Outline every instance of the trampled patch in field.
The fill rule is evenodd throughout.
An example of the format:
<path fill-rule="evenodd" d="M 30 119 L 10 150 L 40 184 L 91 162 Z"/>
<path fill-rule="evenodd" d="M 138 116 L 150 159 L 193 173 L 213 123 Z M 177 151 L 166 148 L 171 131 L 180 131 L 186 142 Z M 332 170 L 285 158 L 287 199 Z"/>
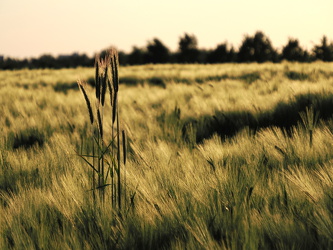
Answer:
<path fill-rule="evenodd" d="M 36 145 L 38 146 L 42 146 L 45 142 L 46 138 L 45 134 L 38 129 L 36 128 L 28 128 L 24 130 L 23 130 L 18 133 L 10 133 L 7 137 L 8 146 L 13 148 L 14 149 L 23 148 L 27 149 L 31 147 Z"/>
<path fill-rule="evenodd" d="M 196 133 L 196 142 L 199 143 L 216 133 L 224 139 L 232 137 L 237 134 L 237 132 L 247 127 L 254 133 L 260 129 L 275 126 L 279 127 L 286 130 L 288 134 L 291 128 L 302 121 L 299 114 L 308 108 L 313 107 L 314 111 L 319 114 L 319 118 L 324 121 L 331 119 L 333 115 L 333 94 L 324 94 L 309 93 L 305 94 L 297 95 L 288 102 L 280 102 L 271 110 L 264 111 L 259 113 L 255 113 L 247 111 L 230 111 L 226 112 L 216 111 L 214 116 L 204 116 L 197 119 L 191 118 L 181 122 L 183 124 L 182 129 L 183 138 L 187 141 L 187 128 L 191 123 L 191 127 L 195 129 Z"/>
<path fill-rule="evenodd" d="M 77 84 L 76 82 L 70 83 L 66 83 L 58 82 L 53 88 L 55 92 L 62 92 L 66 94 L 67 94 L 69 90 L 77 90 Z"/>

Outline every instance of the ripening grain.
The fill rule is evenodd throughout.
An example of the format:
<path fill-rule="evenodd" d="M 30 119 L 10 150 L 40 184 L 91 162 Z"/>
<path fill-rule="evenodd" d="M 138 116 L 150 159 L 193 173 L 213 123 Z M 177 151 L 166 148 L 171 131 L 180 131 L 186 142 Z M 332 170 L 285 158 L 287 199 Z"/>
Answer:
<path fill-rule="evenodd" d="M 0 249 L 61 249 L 195 249 L 275 249 L 329 249 L 333 247 L 332 225 L 333 183 L 333 63 L 294 64 L 290 63 L 272 64 L 174 65 L 151 65 L 117 68 L 118 63 L 115 59 L 108 69 L 97 63 L 94 68 L 83 68 L 63 70 L 0 71 L 0 113 L 0 202 Z M 78 155 L 85 156 L 91 163 L 99 149 L 100 170 L 104 163 L 103 180 L 92 174 L 91 169 Z M 107 175 L 113 189 L 108 189 L 103 199 L 95 199 L 91 192 L 93 179 L 98 186 L 102 184 Z M 127 168 L 121 168 L 122 212 L 112 205 L 119 196 L 116 192 L 117 170 L 116 163 Z M 78 79 L 88 84 L 77 86 Z M 93 157 L 88 157 L 91 152 L 96 152 Z M 100 129 L 92 130 L 92 124 Z M 100 87 L 94 90 L 95 82 Z"/>

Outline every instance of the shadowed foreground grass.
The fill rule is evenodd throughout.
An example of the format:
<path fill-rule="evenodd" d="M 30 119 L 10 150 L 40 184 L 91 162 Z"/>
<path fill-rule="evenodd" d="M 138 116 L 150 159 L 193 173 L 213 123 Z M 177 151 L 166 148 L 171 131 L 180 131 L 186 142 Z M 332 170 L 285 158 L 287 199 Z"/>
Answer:
<path fill-rule="evenodd" d="M 123 121 L 121 125 L 128 131 L 128 160 L 126 164 L 127 192 L 123 209 L 119 212 L 111 209 L 111 190 L 105 189 L 105 202 L 93 200 L 87 166 L 74 152 L 89 153 L 93 147 L 88 138 L 91 133 L 88 113 L 80 92 L 70 86 L 78 78 L 90 80 L 95 69 L 16 71 L 0 71 L 1 86 L 0 93 L 1 114 L 0 119 L 0 201 L 0 249 L 245 249 L 331 249 L 333 245 L 333 138 L 332 103 L 333 85 L 332 64 L 315 63 L 310 64 L 186 65 L 152 65 L 120 68 L 119 111 Z M 304 123 L 311 121 L 310 107 L 319 120 L 312 127 Z M 106 107 L 104 111 L 105 124 L 111 124 L 111 111 Z M 111 141 L 111 127 L 104 126 L 105 141 Z M 153 78 L 163 79 L 163 85 L 151 83 Z M 92 96 L 95 90 L 86 85 L 87 93 Z M 126 85 L 125 77 L 135 79 Z"/>

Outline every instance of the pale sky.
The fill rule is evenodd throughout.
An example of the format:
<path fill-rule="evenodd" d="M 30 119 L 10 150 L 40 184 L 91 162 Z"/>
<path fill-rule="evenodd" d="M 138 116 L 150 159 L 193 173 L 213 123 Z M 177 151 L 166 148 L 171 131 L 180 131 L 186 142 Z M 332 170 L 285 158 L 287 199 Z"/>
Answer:
<path fill-rule="evenodd" d="M 303 48 L 312 49 L 314 44 L 319 44 L 324 34 L 329 40 L 333 40 L 333 0 L 196 0 L 166 0 L 162 1 L 154 0 L 0 0 L 0 55 L 18 58 L 37 57 L 43 54 L 51 54 L 55 56 L 62 54 L 70 54 L 74 52 L 85 53 L 90 56 L 112 45 L 126 52 L 130 52 L 133 46 L 143 47 L 155 37 L 159 39 L 172 51 L 177 51 L 179 39 L 185 32 L 197 36 L 199 48 L 213 49 L 218 44 L 226 41 L 238 48 L 242 41 L 245 34 L 252 35 L 258 30 L 263 31 L 270 39 L 274 47 L 280 48 L 287 43 L 289 37 L 298 38 Z"/>

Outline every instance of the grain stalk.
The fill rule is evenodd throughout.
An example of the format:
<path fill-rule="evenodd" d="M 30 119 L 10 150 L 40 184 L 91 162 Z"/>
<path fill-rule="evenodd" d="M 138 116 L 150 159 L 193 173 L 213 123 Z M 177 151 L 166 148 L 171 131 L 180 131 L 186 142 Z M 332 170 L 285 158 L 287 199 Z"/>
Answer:
<path fill-rule="evenodd" d="M 313 144 L 313 132 L 315 128 L 317 125 L 319 117 L 319 113 L 315 113 L 312 106 L 309 109 L 307 106 L 305 112 L 301 112 L 300 115 L 301 119 L 306 130 L 309 134 L 309 144 L 311 148 Z"/>
<path fill-rule="evenodd" d="M 120 127 L 118 101 L 119 80 L 118 75 L 118 70 L 119 64 L 118 59 L 118 55 L 115 49 L 111 49 L 102 61 L 98 56 L 95 61 L 95 97 L 96 109 L 94 114 L 88 95 L 82 82 L 78 81 L 79 88 L 83 94 L 88 109 L 92 132 L 91 140 L 92 146 L 92 152 L 87 154 L 78 154 L 88 165 L 91 169 L 91 182 L 93 194 L 93 199 L 96 199 L 95 192 L 97 191 L 100 199 L 104 202 L 105 198 L 106 188 L 110 185 L 111 207 L 121 210 L 123 199 L 126 195 L 126 178 L 124 168 L 126 161 L 126 135 L 124 130 L 121 131 Z M 105 143 L 104 120 L 104 111 L 106 95 L 107 90 L 109 92 L 111 111 L 111 141 L 107 144 Z M 121 161 L 121 151 L 123 151 L 123 164 Z"/>

